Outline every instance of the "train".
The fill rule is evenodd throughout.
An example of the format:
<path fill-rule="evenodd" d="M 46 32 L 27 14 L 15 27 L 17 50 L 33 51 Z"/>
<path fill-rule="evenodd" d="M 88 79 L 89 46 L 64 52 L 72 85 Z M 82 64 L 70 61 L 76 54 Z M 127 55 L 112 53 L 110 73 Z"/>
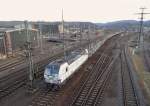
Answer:
<path fill-rule="evenodd" d="M 56 61 L 51 62 L 45 67 L 44 74 L 44 81 L 46 84 L 48 88 L 58 89 L 59 88 L 63 85 L 64 85 L 68 78 L 70 78 L 79 68 L 88 58 L 88 50 L 86 49 L 82 50 L 79 50 L 73 51 L 67 55 L 65 59 L 64 58 L 55 60 Z"/>

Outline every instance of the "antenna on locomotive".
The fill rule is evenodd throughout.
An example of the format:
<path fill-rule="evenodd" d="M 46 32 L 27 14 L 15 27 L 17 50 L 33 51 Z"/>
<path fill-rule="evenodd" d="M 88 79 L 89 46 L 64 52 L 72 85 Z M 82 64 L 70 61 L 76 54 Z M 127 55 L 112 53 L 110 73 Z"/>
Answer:
<path fill-rule="evenodd" d="M 63 8 L 62 11 L 62 33 L 63 41 L 63 45 L 64 57 L 65 61 L 66 59 L 66 51 L 65 44 L 64 31 L 64 25 L 63 12 Z"/>

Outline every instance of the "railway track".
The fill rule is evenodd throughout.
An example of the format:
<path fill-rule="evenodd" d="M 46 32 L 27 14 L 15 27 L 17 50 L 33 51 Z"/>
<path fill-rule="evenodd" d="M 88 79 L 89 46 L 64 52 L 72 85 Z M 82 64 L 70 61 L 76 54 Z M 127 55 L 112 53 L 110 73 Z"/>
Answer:
<path fill-rule="evenodd" d="M 28 73 L 26 72 L 28 68 L 29 67 L 25 67 L 25 68 L 20 71 L 20 70 L 8 75 L 9 76 L 4 77 L 1 79 L 0 80 L 0 99 L 1 99 L 6 96 L 10 94 L 16 90 L 17 89 L 25 85 L 26 85 L 27 79 L 27 77 Z M 46 64 L 47 64 L 51 61 L 55 60 L 55 59 L 60 57 L 61 55 L 62 57 L 62 52 L 59 53 L 53 57 L 47 58 L 49 59 L 45 59 L 35 64 L 37 65 L 39 70 L 35 73 L 37 73 L 37 76 L 38 78 L 42 76 L 43 74 L 43 70 Z M 85 43 L 83 46 L 87 46 Z M 69 49 L 71 50 L 74 48 Z"/>
<path fill-rule="evenodd" d="M 113 62 L 111 62 L 116 60 L 114 58 L 113 60 L 112 54 L 111 52 L 115 45 L 114 41 L 111 46 L 111 44 L 109 41 L 109 43 L 107 42 L 109 45 L 105 51 L 99 58 L 98 60 L 91 70 L 90 70 L 91 72 L 84 82 L 80 85 L 79 89 L 74 92 L 75 95 L 74 96 L 72 99 L 72 103 L 71 101 L 70 106 L 98 106 L 100 105 L 103 98 L 103 96 L 106 86 L 107 83 L 109 83 L 112 70 L 112 66 Z M 96 53 L 97 55 L 97 57 L 99 53 Z"/>
<path fill-rule="evenodd" d="M 0 67 L 7 66 L 7 65 L 12 63 L 17 60 L 21 59 L 21 57 L 16 57 L 14 58 L 13 58 L 6 62 L 0 64 Z"/>
<path fill-rule="evenodd" d="M 8 86 L 7 86 L 4 88 L 0 90 L 0 99 L 1 99 L 6 96 L 8 95 L 17 89 L 25 85 L 26 84 L 26 80 L 28 79 L 25 78 L 20 78 L 17 82 L 17 80 L 12 84 L 11 84 Z"/>
<path fill-rule="evenodd" d="M 1 99 L 6 96 L 10 94 L 14 91 L 23 86 L 26 85 L 28 76 L 28 71 L 27 73 L 28 67 L 24 67 L 26 68 L 22 68 L 22 69 L 9 74 L 8 75 L 1 78 L 0 79 L 0 99 Z M 49 57 L 41 61 L 34 64 L 36 66 L 35 70 L 37 70 L 36 73 L 36 78 L 42 78 L 43 72 L 45 65 L 49 63 L 49 62 L 54 60 L 60 57 L 61 55 L 62 57 L 63 51 L 61 51 L 61 52 L 51 57 Z M 12 62 L 5 64 L 3 65 L 5 66 L 1 66 L 1 70 L 5 71 L 6 69 L 10 69 L 16 66 L 21 64 L 22 63 L 26 61 L 14 60 L 16 61 L 12 63 Z M 78 48 L 79 45 L 75 46 L 72 46 L 74 47 L 68 49 L 67 51 L 72 51 L 74 49 Z M 86 43 L 82 45 L 83 47 L 87 46 L 88 42 L 84 42 Z"/>
<path fill-rule="evenodd" d="M 106 41 L 105 46 L 101 47 L 104 48 L 99 50 L 97 51 L 93 57 L 95 59 L 99 61 L 95 63 L 96 62 L 92 63 L 95 65 L 91 65 L 92 70 L 88 71 L 90 72 L 89 74 L 84 76 L 88 77 L 84 79 L 86 79 L 86 81 L 81 81 L 82 83 L 79 88 L 81 89 L 74 90 L 77 92 L 73 92 L 77 95 L 74 95 L 73 101 L 70 103 L 69 104 L 74 106 L 75 104 L 73 103 L 77 103 L 77 98 L 78 100 L 79 96 L 82 96 L 86 94 L 90 95 L 85 97 L 87 101 L 91 99 L 92 98 L 89 98 L 94 96 L 90 96 L 94 93 L 92 92 L 96 92 L 98 91 L 97 90 L 100 86 L 105 86 L 107 81 L 108 80 L 101 81 L 103 80 L 100 80 L 104 78 L 105 76 L 107 80 L 108 78 L 109 80 L 109 77 L 111 70 L 107 71 L 105 70 L 107 69 L 109 65 L 112 60 L 112 57 L 107 54 L 111 54 L 111 52 L 109 53 L 108 51 L 112 49 L 112 45 L 109 45 L 110 41 L 109 43 L 110 40 Z M 56 92 L 50 91 L 49 91 L 45 93 L 45 91 L 41 90 L 39 94 L 35 96 L 35 97 L 32 102 L 29 106 L 54 106 L 54 103 L 56 103 L 57 97 L 54 95 L 59 95 L 59 96 L 63 94 L 64 92 L 63 88 Z M 97 94 L 101 94 L 103 91 L 102 89 L 100 90 L 98 90 L 99 93 Z M 102 52 L 103 49 L 107 49 L 106 50 L 106 52 Z M 97 102 L 99 102 L 99 98 L 96 98 Z M 83 103 L 86 105 L 88 103 L 84 101 Z M 103 84 L 101 85 L 102 81 L 103 82 Z M 106 46 L 109 48 L 105 48 Z M 103 88 L 104 90 L 104 87 L 102 87 Z M 54 101 L 56 102 L 53 102 Z"/>
<path fill-rule="evenodd" d="M 64 93 L 62 90 L 56 91 L 58 92 L 54 91 L 50 91 L 49 89 L 42 89 L 42 91 L 41 89 L 37 95 L 39 96 L 35 98 L 31 101 L 33 102 L 28 106 L 53 106 L 56 101 L 55 101 L 57 97 L 58 97 Z"/>
<path fill-rule="evenodd" d="M 6 96 L 10 94 L 14 91 L 23 86 L 27 84 L 28 74 L 27 69 L 28 71 L 28 67 L 26 67 L 22 69 L 20 70 L 22 71 L 18 70 L 20 71 L 16 71 L 2 78 L 0 78 L 0 99 L 1 99 Z M 36 71 L 37 69 L 35 76 L 36 74 L 36 78 L 42 78 L 43 76 L 43 71 L 45 66 L 51 61 L 53 61 L 59 58 L 63 55 L 63 54 L 62 50 L 61 52 L 51 57 L 45 59 L 41 61 L 34 64 L 36 66 L 35 69 Z M 16 65 L 17 67 L 17 64 L 15 64 L 15 61 L 12 65 L 12 68 L 14 64 L 14 66 Z M 74 49 L 72 48 L 71 48 L 67 51 L 71 51 Z M 3 68 L 6 69 L 7 67 L 4 66 Z M 86 44 L 82 45 L 85 46 L 86 46 Z M 73 48 L 75 48 L 75 49 L 79 46 Z M 9 67 L 7 68 L 9 69 L 11 66 Z M 19 66 L 19 63 L 18 64 Z"/>
<path fill-rule="evenodd" d="M 25 62 L 25 59 L 21 58 L 19 58 L 15 60 L 4 64 L 0 65 L 0 72 L 5 71 L 9 69 L 12 69 L 16 66 L 21 64 Z"/>
<path fill-rule="evenodd" d="M 137 92 L 136 92 L 133 80 L 133 75 L 132 77 L 131 71 L 127 62 L 127 59 L 124 48 L 121 53 L 121 82 L 122 88 L 121 86 L 122 90 L 122 95 L 123 99 L 122 97 L 123 106 L 140 106 L 137 95 Z"/>
<path fill-rule="evenodd" d="M 150 51 L 147 47 L 147 50 L 144 44 L 143 45 L 143 56 L 146 68 L 146 70 L 150 72 L 150 60 L 149 62 L 150 55 Z"/>
<path fill-rule="evenodd" d="M 91 76 L 90 75 L 88 79 L 87 77 L 87 79 L 81 87 L 77 94 L 73 100 L 74 101 L 70 104 L 73 106 L 86 105 L 92 105 L 94 102 L 97 95 L 99 91 L 101 86 L 102 86 L 102 82 L 103 82 L 101 78 L 106 75 L 103 75 L 106 73 L 105 70 L 107 66 L 108 65 L 104 66 L 105 64 L 109 64 L 111 60 L 109 57 L 102 56 L 102 58 L 100 58 L 95 66 L 92 71 L 95 70 Z M 97 72 L 99 71 L 97 70 L 103 70 L 101 71 Z"/>
<path fill-rule="evenodd" d="M 0 80 L 0 99 L 1 99 L 6 96 L 10 94 L 17 89 L 25 85 L 26 85 L 28 77 L 27 69 L 29 68 L 25 68 L 23 69 L 21 70 L 23 71 L 19 71 L 12 74 L 9 75 L 11 76 L 7 76 Z M 52 57 L 48 59 L 42 61 L 38 63 L 39 69 L 38 73 L 37 71 L 37 76 L 40 77 L 41 75 L 42 72 L 43 74 L 43 70 L 46 64 L 47 63 L 56 59 L 57 58 L 59 58 L 59 55 Z"/>
<path fill-rule="evenodd" d="M 87 80 L 81 84 L 81 85 L 80 89 L 76 92 L 72 102 L 70 105 L 73 106 L 80 106 L 80 105 L 84 106 L 88 105 L 89 106 L 93 106 L 93 103 L 96 106 L 98 104 L 100 104 L 100 98 L 103 99 L 100 97 L 101 95 L 104 91 L 105 86 L 107 82 L 111 71 L 113 70 L 110 69 L 109 71 L 108 68 L 109 66 L 112 61 L 112 57 L 107 56 L 102 54 L 102 56 L 101 56 L 93 67 L 91 71 L 90 69 L 91 72 L 87 78 Z"/>

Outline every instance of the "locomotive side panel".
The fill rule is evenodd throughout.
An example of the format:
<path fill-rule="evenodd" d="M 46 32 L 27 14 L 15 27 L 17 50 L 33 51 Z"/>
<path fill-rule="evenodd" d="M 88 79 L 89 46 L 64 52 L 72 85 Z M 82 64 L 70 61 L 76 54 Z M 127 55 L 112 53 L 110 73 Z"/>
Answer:
<path fill-rule="evenodd" d="M 60 67 L 59 78 L 60 80 L 61 78 L 61 83 L 62 83 L 70 77 L 83 63 L 87 60 L 88 56 L 89 55 L 83 55 L 80 57 L 79 58 L 69 65 L 64 65 Z"/>
<path fill-rule="evenodd" d="M 68 68 L 70 69 L 68 70 L 72 73 L 70 75 L 74 73 L 87 59 L 88 57 L 88 55 L 83 55 L 75 61 L 71 64 L 70 64 Z"/>
<path fill-rule="evenodd" d="M 59 75 L 58 74 L 60 81 L 60 83 L 63 83 L 64 79 L 65 80 L 68 73 L 66 73 L 66 68 L 67 70 L 68 65 L 69 64 L 65 63 L 64 64 L 60 66 Z"/>

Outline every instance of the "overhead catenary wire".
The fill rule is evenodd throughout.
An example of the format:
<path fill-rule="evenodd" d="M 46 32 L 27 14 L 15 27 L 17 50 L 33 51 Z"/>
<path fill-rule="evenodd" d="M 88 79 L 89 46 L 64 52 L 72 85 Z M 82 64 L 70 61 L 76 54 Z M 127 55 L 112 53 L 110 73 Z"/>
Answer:
<path fill-rule="evenodd" d="M 144 20 L 143 22 L 144 18 L 144 15 L 150 14 L 150 13 L 146 13 L 143 11 L 147 8 L 144 7 L 140 8 L 141 12 L 136 14 L 140 15 L 140 20 L 139 31 L 138 42 L 139 48 L 140 46 L 144 41 L 143 38 L 144 37 L 143 34 Z"/>

